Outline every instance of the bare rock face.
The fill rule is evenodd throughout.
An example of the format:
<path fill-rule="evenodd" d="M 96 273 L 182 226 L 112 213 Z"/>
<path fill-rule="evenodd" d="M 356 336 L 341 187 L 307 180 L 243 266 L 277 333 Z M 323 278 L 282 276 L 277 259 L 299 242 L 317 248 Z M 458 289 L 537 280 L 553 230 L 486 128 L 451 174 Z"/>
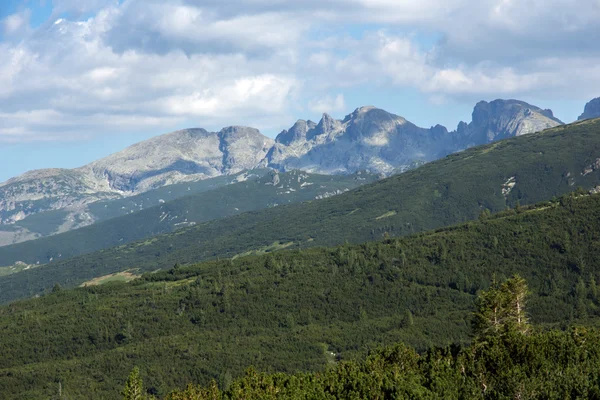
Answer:
<path fill-rule="evenodd" d="M 270 167 L 285 170 L 297 169 L 313 172 L 331 174 L 345 174 L 365 170 L 376 173 L 390 174 L 398 170 L 406 169 L 416 161 L 430 161 L 451 152 L 451 137 L 445 128 L 422 129 L 416 126 L 403 118 L 374 107 L 360 107 L 343 120 L 335 120 L 326 113 L 317 125 L 298 121 L 289 131 L 283 131 L 276 139 L 277 143 L 268 156 Z"/>
<path fill-rule="evenodd" d="M 578 120 L 583 120 L 587 119 L 600 118 L 600 97 L 592 100 L 585 105 L 584 112 L 583 114 L 579 116 Z"/>
<path fill-rule="evenodd" d="M 293 127 L 288 130 L 284 130 L 278 135 L 276 139 L 276 143 L 288 146 L 292 143 L 297 142 L 302 140 L 306 140 L 307 135 L 309 131 L 313 130 L 318 125 L 311 121 L 298 120 Z"/>
<path fill-rule="evenodd" d="M 536 132 L 563 124 L 563 122 L 554 117 L 551 110 L 544 110 L 524 102 L 516 100 L 496 100 L 489 103 L 484 101 L 478 103 L 475 107 L 472 116 L 472 122 L 468 124 L 461 122 L 457 128 L 458 140 L 465 148 L 474 145 L 483 144 L 507 138 Z"/>
<path fill-rule="evenodd" d="M 273 140 L 264 136 L 257 129 L 241 127 L 228 127 L 214 134 L 203 129 L 191 129 L 179 131 L 157 137 L 134 145 L 120 152 L 80 168 L 83 173 L 93 176 L 99 188 L 110 191 L 115 191 L 125 195 L 141 193 L 158 187 L 190 180 L 199 180 L 237 172 L 255 167 L 266 155 L 273 144 Z"/>

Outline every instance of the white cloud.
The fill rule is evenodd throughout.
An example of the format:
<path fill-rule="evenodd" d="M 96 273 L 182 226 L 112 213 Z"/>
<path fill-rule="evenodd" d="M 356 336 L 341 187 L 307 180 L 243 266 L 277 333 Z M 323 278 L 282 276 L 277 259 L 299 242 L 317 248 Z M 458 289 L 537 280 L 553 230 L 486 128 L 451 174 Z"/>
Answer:
<path fill-rule="evenodd" d="M 165 53 L 176 49 L 183 50 L 186 54 L 209 53 L 228 53 L 242 51 L 247 54 L 258 53 L 263 57 L 265 52 L 285 51 L 286 46 L 295 45 L 308 26 L 294 16 L 284 12 L 267 12 L 255 14 L 239 14 L 220 17 L 215 9 L 196 7 L 177 2 L 171 3 L 154 0 L 131 0 L 118 8 L 112 28 L 105 35 L 106 40 L 116 51 L 139 50 L 146 52 Z"/>
<path fill-rule="evenodd" d="M 600 23 L 600 1 L 580 0 L 574 8 L 572 0 L 483 0 L 476 2 L 464 0 L 296 0 L 177 0 L 169 2 L 154 0 L 55 0 L 52 20 L 33 31 L 29 28 L 28 10 L 2 20 L 4 34 L 15 38 L 0 43 L 0 140 L 51 140 L 114 132 L 131 132 L 154 128 L 167 129 L 191 119 L 206 127 L 241 123 L 273 128 L 282 121 L 289 123 L 293 111 L 307 108 L 313 112 L 334 112 L 346 109 L 344 90 L 362 85 L 417 89 L 439 103 L 451 98 L 472 99 L 529 95 L 596 97 L 600 91 Z"/>
<path fill-rule="evenodd" d="M 344 96 L 342 94 L 338 94 L 335 98 L 331 96 L 326 96 L 322 98 L 314 99 L 310 100 L 308 105 L 310 110 L 314 113 L 331 113 L 339 111 L 343 111 L 346 107 Z"/>
<path fill-rule="evenodd" d="M 173 95 L 160 102 L 164 105 L 164 109 L 171 114 L 176 115 L 211 116 L 218 115 L 232 115 L 243 110 L 248 112 L 277 113 L 283 111 L 283 106 L 295 84 L 293 79 L 271 75 L 260 75 L 240 78 L 223 87 L 207 89 L 196 91 L 188 95 Z"/>
<path fill-rule="evenodd" d="M 23 11 L 8 16 L 1 21 L 0 22 L 4 35 L 11 36 L 20 34 L 20 35 L 30 32 L 29 23 L 31 16 L 31 12 L 28 8 Z"/>

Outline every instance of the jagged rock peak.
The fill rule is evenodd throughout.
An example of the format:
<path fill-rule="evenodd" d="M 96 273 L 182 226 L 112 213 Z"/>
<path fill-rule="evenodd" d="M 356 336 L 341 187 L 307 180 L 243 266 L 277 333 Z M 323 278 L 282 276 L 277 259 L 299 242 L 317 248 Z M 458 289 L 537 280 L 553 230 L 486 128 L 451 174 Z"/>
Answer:
<path fill-rule="evenodd" d="M 328 114 L 324 113 L 319 123 L 315 128 L 316 134 L 324 134 L 329 133 L 337 129 L 341 126 L 341 122 L 335 119 Z"/>
<path fill-rule="evenodd" d="M 555 118 L 551 110 L 545 110 L 522 101 L 497 99 L 491 102 L 481 101 L 474 107 L 471 124 L 460 123 L 457 129 L 458 134 L 465 136 L 469 144 L 481 144 L 510 137 L 536 132 L 564 124 L 559 119 Z"/>
<path fill-rule="evenodd" d="M 312 121 L 298 120 L 289 130 L 285 130 L 280 133 L 276 138 L 276 142 L 286 145 L 289 145 L 293 142 L 300 140 L 305 140 L 308 132 L 316 127 L 318 125 Z"/>
<path fill-rule="evenodd" d="M 579 116 L 577 120 L 583 120 L 587 119 L 600 118 L 600 97 L 599 97 L 592 100 L 585 105 L 584 113 Z"/>
<path fill-rule="evenodd" d="M 548 109 L 542 109 L 538 107 L 519 100 L 511 99 L 506 100 L 502 99 L 497 99 L 491 102 L 481 101 L 476 104 L 473 113 L 473 122 L 478 122 L 482 117 L 493 116 L 497 117 L 506 116 L 516 116 L 519 112 L 523 112 L 527 116 L 534 112 L 542 115 L 560 124 L 563 124 L 563 122 L 554 117 L 552 110 Z"/>

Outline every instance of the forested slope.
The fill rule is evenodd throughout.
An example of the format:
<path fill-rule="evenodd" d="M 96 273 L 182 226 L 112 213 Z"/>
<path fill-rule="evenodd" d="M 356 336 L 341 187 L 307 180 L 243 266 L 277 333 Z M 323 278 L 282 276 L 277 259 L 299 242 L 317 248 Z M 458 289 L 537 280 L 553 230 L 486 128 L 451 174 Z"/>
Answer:
<path fill-rule="evenodd" d="M 506 211 L 492 217 L 482 216 L 482 220 L 422 234 L 359 245 L 284 251 L 208 262 L 151 274 L 129 284 L 113 284 L 69 290 L 57 290 L 42 297 L 0 307 L 0 392 L 11 398 L 45 398 L 55 394 L 60 381 L 64 395 L 73 398 L 117 398 L 126 376 L 136 364 L 141 368 L 149 392 L 163 396 L 176 387 L 185 387 L 189 382 L 208 384 L 212 378 L 225 385 L 251 365 L 268 372 L 320 371 L 336 360 L 352 360 L 363 357 L 370 349 L 402 341 L 422 352 L 433 345 L 470 342 L 472 313 L 477 291 L 488 288 L 494 279 L 501 281 L 518 272 L 530 283 L 529 317 L 534 325 L 559 328 L 575 323 L 597 326 L 600 301 L 597 285 L 600 271 L 596 256 L 600 250 L 600 196 L 567 195 L 554 202 L 543 203 L 534 208 Z"/>
<path fill-rule="evenodd" d="M 168 186 L 130 199 L 121 199 L 108 202 L 100 202 L 91 206 L 96 214 L 101 214 L 103 210 L 106 216 L 115 215 L 118 209 L 124 208 L 132 213 L 113 218 L 82 228 L 61 234 L 9 246 L 0 247 L 0 266 L 10 266 L 17 262 L 36 265 L 45 264 L 53 260 L 57 261 L 111 247 L 117 246 L 213 220 L 251 211 L 275 207 L 280 205 L 312 200 L 321 196 L 332 196 L 376 180 L 376 176 L 364 173 L 344 176 L 333 176 L 310 174 L 299 171 L 292 171 L 285 173 L 263 170 L 236 176 L 245 180 L 225 185 L 222 177 L 218 178 L 220 186 L 212 189 L 202 186 L 203 192 L 186 196 L 181 196 L 183 184 L 175 185 L 170 191 Z M 141 203 L 143 196 L 146 196 L 146 202 L 160 203 L 156 195 L 169 191 L 177 193 L 171 195 L 180 197 L 171 201 L 136 212 L 132 210 Z"/>
<path fill-rule="evenodd" d="M 302 247 L 360 242 L 381 239 L 384 235 L 399 236 L 474 219 L 483 211 L 499 212 L 509 206 L 523 205 L 546 200 L 581 186 L 587 190 L 600 186 L 600 120 L 590 120 L 469 149 L 405 173 L 367 185 L 333 198 L 249 213 L 205 223 L 170 234 L 54 263 L 32 270 L 0 278 L 0 303 L 37 294 L 52 287 L 57 282 L 65 286 L 73 286 L 96 277 L 132 268 L 148 271 L 218 257 L 228 257 L 254 250 L 265 250 L 282 247 Z"/>
<path fill-rule="evenodd" d="M 455 344 L 443 347 L 433 347 L 420 354 L 402 343 L 374 352 L 364 361 L 344 361 L 328 368 L 325 372 L 288 374 L 282 373 L 259 373 L 250 367 L 242 377 L 220 386 L 214 381 L 207 387 L 189 385 L 185 390 L 169 393 L 166 400 L 205 400 L 324 399 L 475 399 L 595 399 L 600 397 L 600 330 L 576 327 L 566 331 L 550 330 L 546 331 L 530 324 L 527 317 L 528 288 L 525 280 L 516 275 L 503 283 L 496 282 L 489 290 L 480 293 L 473 318 L 474 336 L 471 346 L 465 347 Z M 152 400 L 157 398 L 145 393 L 139 368 L 135 368 L 130 375 L 122 392 L 125 400 Z"/>

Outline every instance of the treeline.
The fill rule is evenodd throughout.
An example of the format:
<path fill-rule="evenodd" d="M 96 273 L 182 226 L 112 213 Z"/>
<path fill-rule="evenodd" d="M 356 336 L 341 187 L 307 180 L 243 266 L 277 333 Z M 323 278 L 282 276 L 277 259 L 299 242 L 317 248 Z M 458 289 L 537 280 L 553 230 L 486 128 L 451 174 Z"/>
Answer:
<path fill-rule="evenodd" d="M 55 291 L 41 297 L 0 307 L 0 393 L 9 398 L 49 398 L 57 395 L 59 384 L 64 398 L 116 398 L 127 374 L 138 365 L 148 393 L 162 398 L 175 387 L 184 387 L 191 382 L 207 386 L 213 379 L 224 389 L 250 365 L 268 373 L 281 372 L 323 371 L 334 362 L 360 360 L 376 348 L 402 342 L 421 353 L 432 347 L 469 344 L 472 333 L 471 317 L 478 292 L 519 272 L 528 281 L 531 293 L 528 307 L 530 320 L 539 327 L 565 329 L 574 324 L 596 326 L 600 315 L 598 285 L 600 270 L 596 257 L 600 250 L 600 196 L 570 195 L 531 208 L 521 207 L 492 216 L 481 214 L 481 220 L 418 235 L 356 245 L 283 251 L 263 255 L 211 261 L 148 274 L 131 283 Z"/>
<path fill-rule="evenodd" d="M 600 171 L 592 168 L 600 157 L 600 119 L 560 127 L 540 133 L 522 136 L 466 150 L 408 172 L 353 190 L 345 194 L 328 199 L 252 212 L 204 223 L 188 229 L 54 263 L 0 279 L 0 303 L 35 295 L 49 289 L 57 282 L 66 287 L 73 287 L 96 277 L 134 268 L 148 271 L 220 257 L 230 257 L 275 245 L 289 245 L 301 248 L 380 240 L 385 237 L 398 237 L 475 219 L 485 210 L 495 213 L 521 205 L 532 204 L 571 192 L 580 186 L 588 190 L 600 185 Z M 46 255 L 54 254 L 59 248 L 32 249 L 36 254 L 43 249 Z M 506 183 L 513 179 L 516 185 L 509 192 Z"/>

